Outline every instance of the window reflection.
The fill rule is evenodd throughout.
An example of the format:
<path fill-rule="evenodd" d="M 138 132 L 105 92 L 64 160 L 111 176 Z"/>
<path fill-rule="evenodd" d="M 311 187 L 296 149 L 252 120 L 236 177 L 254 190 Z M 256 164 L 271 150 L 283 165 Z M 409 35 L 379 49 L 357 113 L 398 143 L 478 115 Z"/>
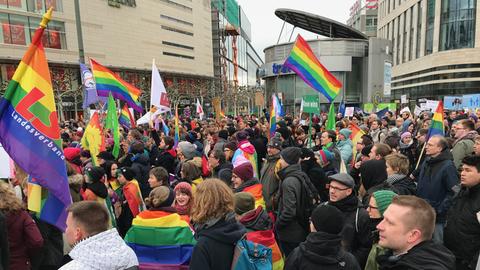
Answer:
<path fill-rule="evenodd" d="M 441 26 L 440 33 L 440 50 L 447 50 L 463 48 L 474 48 L 475 27 L 476 5 L 476 1 L 472 0 L 442 0 Z"/>

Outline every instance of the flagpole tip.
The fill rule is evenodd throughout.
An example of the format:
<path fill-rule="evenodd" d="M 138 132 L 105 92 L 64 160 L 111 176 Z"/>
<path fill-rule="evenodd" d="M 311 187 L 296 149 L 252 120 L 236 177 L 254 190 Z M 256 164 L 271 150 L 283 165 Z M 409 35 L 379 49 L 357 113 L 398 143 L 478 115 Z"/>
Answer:
<path fill-rule="evenodd" d="M 46 28 L 47 25 L 50 20 L 51 20 L 53 11 L 53 7 L 50 7 L 46 13 L 42 16 L 42 21 L 40 23 L 40 27 L 45 28 Z"/>

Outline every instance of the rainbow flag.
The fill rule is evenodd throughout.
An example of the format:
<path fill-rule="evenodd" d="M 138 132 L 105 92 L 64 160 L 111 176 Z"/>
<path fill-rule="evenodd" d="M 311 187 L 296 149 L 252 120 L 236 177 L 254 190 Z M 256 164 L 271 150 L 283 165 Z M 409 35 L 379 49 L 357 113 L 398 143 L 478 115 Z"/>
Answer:
<path fill-rule="evenodd" d="M 105 150 L 105 140 L 103 134 L 103 129 L 100 123 L 98 112 L 95 112 L 89 122 L 82 137 L 81 142 L 82 148 L 90 151 L 91 156 L 93 165 L 97 166 L 98 163 L 97 156 L 100 152 Z"/>
<path fill-rule="evenodd" d="M 172 148 L 176 149 L 179 142 L 179 125 L 178 108 L 178 104 L 175 108 L 175 122 L 174 129 L 175 127 L 174 143 L 174 147 Z"/>
<path fill-rule="evenodd" d="M 133 219 L 132 226 L 125 237 L 127 244 L 133 249 L 137 256 L 140 264 L 140 269 L 178 269 L 188 265 L 196 242 L 188 222 L 176 213 L 171 213 L 163 211 L 151 211 L 147 210 L 139 214 Z"/>
<path fill-rule="evenodd" d="M 364 131 L 360 129 L 357 125 L 352 122 L 351 123 L 350 128 L 352 131 L 350 138 L 352 140 L 353 150 L 352 160 L 352 164 L 355 164 L 356 160 L 356 156 L 357 152 L 356 147 L 357 143 L 361 141 L 362 140 L 362 136 L 366 133 Z"/>
<path fill-rule="evenodd" d="M 272 270 L 284 270 L 284 259 L 281 251 L 275 239 L 274 234 L 272 230 L 265 230 L 263 231 L 254 231 L 246 233 L 246 239 L 255 243 L 260 244 L 271 249 L 272 249 Z"/>
<path fill-rule="evenodd" d="M 271 139 L 275 136 L 276 128 L 276 123 L 277 111 L 276 105 L 278 105 L 278 102 L 277 104 L 276 99 L 275 94 L 272 94 L 272 103 L 270 115 L 270 122 L 269 139 Z"/>
<path fill-rule="evenodd" d="M 141 193 L 140 188 L 138 182 L 134 179 L 125 184 L 122 189 L 126 200 L 129 206 L 129 208 L 132 213 L 133 217 L 135 217 L 142 211 L 146 209 Z"/>
<path fill-rule="evenodd" d="M 48 203 L 41 203 L 41 196 L 37 198 L 36 205 L 29 206 L 41 212 L 40 218 L 62 230 L 65 230 L 67 213 L 66 208 L 72 203 L 69 188 L 57 114 L 49 69 L 42 41 L 43 32 L 51 18 L 52 12 L 51 7 L 43 17 L 39 27 L 33 35 L 32 42 L 24 55 L 13 76 L 0 103 L 0 142 L 9 155 L 23 170 L 34 178 L 40 187 L 48 191 Z"/>
<path fill-rule="evenodd" d="M 95 79 L 97 90 L 98 95 L 101 96 L 108 97 L 109 93 L 112 93 L 113 97 L 125 101 L 131 107 L 135 110 L 141 113 L 143 110 L 140 102 L 139 101 L 139 96 L 141 95 L 141 91 L 132 85 L 127 82 L 123 80 L 117 75 L 113 72 L 92 59 L 90 58 L 93 75 Z"/>
<path fill-rule="evenodd" d="M 255 210 L 258 206 L 262 206 L 263 209 L 266 209 L 266 207 L 262 192 L 262 184 L 258 183 L 251 186 L 247 187 L 243 189 L 243 192 L 247 192 L 251 194 L 252 194 L 255 199 Z"/>
<path fill-rule="evenodd" d="M 299 34 L 289 56 L 283 65 L 291 69 L 307 83 L 310 87 L 323 94 L 331 103 L 338 94 L 342 85 L 320 62 L 316 57 L 307 42 Z"/>
<path fill-rule="evenodd" d="M 437 108 L 433 116 L 431 123 L 431 125 L 428 132 L 426 140 L 428 141 L 429 138 L 435 135 L 439 135 L 444 136 L 444 129 L 445 131 L 444 122 L 444 117 L 443 119 L 444 113 L 443 102 L 439 101 Z"/>
<path fill-rule="evenodd" d="M 124 104 L 124 105 L 120 113 L 119 120 L 118 120 L 121 125 L 128 129 L 134 128 L 136 127 L 134 118 L 131 113 L 129 109 L 127 104 Z"/>
<path fill-rule="evenodd" d="M 254 177 L 258 178 L 258 173 L 257 152 L 256 152 L 254 147 L 250 142 L 246 141 L 247 142 L 242 142 L 239 146 L 239 147 L 234 153 L 234 154 L 232 158 L 232 163 L 234 167 L 236 167 L 245 162 L 250 162 L 253 168 L 254 173 Z"/>

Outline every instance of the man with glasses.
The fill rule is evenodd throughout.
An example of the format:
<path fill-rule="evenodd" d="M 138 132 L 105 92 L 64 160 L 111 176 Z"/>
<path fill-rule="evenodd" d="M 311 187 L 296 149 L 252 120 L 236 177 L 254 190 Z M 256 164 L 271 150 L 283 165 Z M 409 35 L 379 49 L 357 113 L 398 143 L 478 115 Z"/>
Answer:
<path fill-rule="evenodd" d="M 473 151 L 474 140 L 478 133 L 475 129 L 475 125 L 472 120 L 467 119 L 463 119 L 458 122 L 454 137 L 455 137 L 455 141 L 453 147 L 451 151 L 453 156 L 453 160 L 456 168 L 459 169 L 462 161 L 466 156 L 470 155 Z"/>
<path fill-rule="evenodd" d="M 354 255 L 362 269 L 364 268 L 372 243 L 370 224 L 370 219 L 368 214 L 361 204 L 354 191 L 355 183 L 353 178 L 349 175 L 345 173 L 340 173 L 330 176 L 329 194 L 330 198 L 326 204 L 336 207 L 344 214 L 345 222 L 342 231 L 341 230 L 343 248 Z"/>
<path fill-rule="evenodd" d="M 215 150 L 211 151 L 208 157 L 208 162 L 210 169 L 212 172 L 212 177 L 217 178 L 218 178 L 224 182 L 229 186 L 231 185 L 231 182 L 233 166 L 228 160 L 227 162 L 225 154 L 223 151 L 216 149 L 218 150 Z"/>

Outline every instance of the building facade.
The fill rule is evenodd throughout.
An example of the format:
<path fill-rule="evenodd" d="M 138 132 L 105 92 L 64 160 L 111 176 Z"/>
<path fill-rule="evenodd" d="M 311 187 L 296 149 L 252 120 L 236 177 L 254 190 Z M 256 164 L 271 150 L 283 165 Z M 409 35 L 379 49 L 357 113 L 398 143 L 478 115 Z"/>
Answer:
<path fill-rule="evenodd" d="M 350 13 L 349 18 L 347 21 L 347 25 L 353 28 L 358 30 L 364 34 L 369 37 L 377 37 L 377 26 L 378 20 L 377 16 L 378 8 L 378 0 L 356 0 L 350 9 Z"/>
<path fill-rule="evenodd" d="M 175 88 L 185 95 L 198 88 L 209 89 L 209 83 L 214 80 L 212 46 L 211 13 L 210 1 L 196 0 L 150 0 L 146 1 L 124 0 L 90 0 L 80 1 L 80 8 L 83 43 L 87 65 L 90 57 L 113 70 L 126 80 L 144 91 L 143 101 L 148 107 L 152 59 L 154 59 L 167 88 Z M 47 6 L 54 6 L 53 20 L 49 24 L 43 40 L 52 74 L 54 90 L 60 92 L 70 91 L 78 93 L 79 72 L 79 49 L 76 26 L 74 0 L 5 0 L 0 2 L 0 69 L 2 81 L 8 81 L 12 76 L 19 61 L 25 52 Z M 64 93 L 60 106 L 64 106 L 65 111 L 73 111 L 76 104 L 81 103 L 81 98 Z"/>
<path fill-rule="evenodd" d="M 392 98 L 399 100 L 402 95 L 407 95 L 412 103 L 421 98 L 437 99 L 447 95 L 456 95 L 480 93 L 480 14 L 477 0 L 380 0 L 378 12 L 378 36 L 392 41 L 393 47 L 392 89 Z"/>

